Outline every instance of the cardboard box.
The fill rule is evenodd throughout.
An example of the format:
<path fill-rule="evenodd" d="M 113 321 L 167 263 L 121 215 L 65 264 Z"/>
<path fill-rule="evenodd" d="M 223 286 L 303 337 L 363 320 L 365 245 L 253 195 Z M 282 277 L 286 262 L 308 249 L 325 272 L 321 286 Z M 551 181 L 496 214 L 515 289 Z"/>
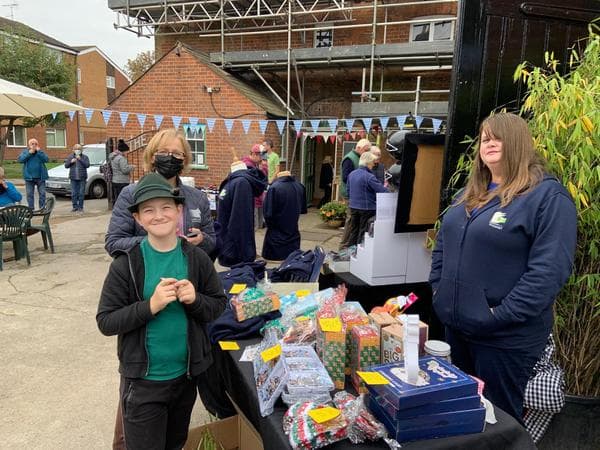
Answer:
<path fill-rule="evenodd" d="M 378 328 L 380 334 L 383 327 L 390 325 L 397 324 L 398 320 L 396 319 L 390 314 L 386 312 L 380 313 L 369 313 L 368 316 L 371 324 Z"/>
<path fill-rule="evenodd" d="M 379 364 L 380 358 L 380 337 L 378 329 L 374 326 L 370 325 L 356 325 L 351 332 L 351 343 L 349 351 L 350 355 L 351 376 L 351 380 L 357 392 L 361 394 L 368 392 L 360 377 L 356 375 L 356 371 L 367 370 L 370 366 Z"/>
<path fill-rule="evenodd" d="M 331 332 L 333 331 L 323 331 L 320 322 L 317 320 L 317 341 L 316 346 L 318 355 L 334 383 L 335 389 L 344 389 L 345 385 L 346 344 L 346 331 L 343 325 L 341 331 Z"/>
<path fill-rule="evenodd" d="M 247 292 L 253 292 L 251 291 L 245 290 L 238 295 L 234 295 L 230 300 L 233 311 L 237 321 L 240 322 L 260 315 L 269 312 L 280 309 L 280 300 L 278 295 L 272 292 L 266 293 L 262 296 L 255 298 L 246 296 Z"/>
<path fill-rule="evenodd" d="M 387 326 L 382 328 L 381 335 L 381 362 L 385 363 L 403 361 L 403 326 L 400 322 L 396 324 Z M 421 321 L 419 321 L 419 354 L 424 355 L 424 345 L 428 338 L 428 325 Z"/>
<path fill-rule="evenodd" d="M 361 325 L 369 325 L 369 318 L 359 302 L 345 302 L 340 307 L 340 318 L 346 330 L 346 350 L 345 371 L 345 375 L 350 375 L 351 373 L 350 355 L 351 341 L 351 333 L 354 326 Z"/>

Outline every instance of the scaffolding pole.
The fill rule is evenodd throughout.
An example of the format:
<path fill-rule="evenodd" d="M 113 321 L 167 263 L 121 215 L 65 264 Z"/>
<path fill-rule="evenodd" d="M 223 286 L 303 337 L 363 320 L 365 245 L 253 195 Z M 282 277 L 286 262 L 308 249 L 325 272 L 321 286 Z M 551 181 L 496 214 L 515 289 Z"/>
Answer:
<path fill-rule="evenodd" d="M 291 60 L 292 44 L 291 40 L 292 32 L 291 34 L 292 16 L 292 1 L 288 0 L 288 14 L 287 47 L 287 91 L 286 114 L 286 125 L 285 129 L 286 143 L 286 170 L 290 170 L 293 165 L 293 160 L 290 164 L 290 154 L 289 149 L 290 135 L 289 131 L 290 127 L 289 125 L 290 121 L 290 101 L 291 79 Z M 295 152 L 295 145 L 294 147 L 294 154 Z"/>
<path fill-rule="evenodd" d="M 373 14 L 372 23 L 371 44 L 370 67 L 369 91 L 373 90 L 374 65 L 376 39 L 377 15 L 377 0 L 373 0 Z"/>

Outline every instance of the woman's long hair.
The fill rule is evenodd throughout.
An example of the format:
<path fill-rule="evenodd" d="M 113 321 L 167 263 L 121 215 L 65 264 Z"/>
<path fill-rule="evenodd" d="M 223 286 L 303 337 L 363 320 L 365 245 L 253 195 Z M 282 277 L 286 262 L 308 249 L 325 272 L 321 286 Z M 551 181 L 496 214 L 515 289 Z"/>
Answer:
<path fill-rule="evenodd" d="M 535 149 L 533 139 L 526 122 L 520 117 L 511 113 L 498 113 L 488 117 L 482 122 L 479 132 L 479 141 L 481 146 L 481 138 L 483 133 L 502 142 L 502 155 L 500 166 L 503 180 L 500 186 L 492 191 L 487 190 L 492 178 L 492 174 L 482 160 L 478 148 L 477 148 L 468 182 L 460 198 L 460 203 L 464 203 L 468 212 L 487 204 L 493 197 L 499 196 L 502 208 L 510 203 L 515 197 L 528 191 L 540 183 L 544 175 L 544 162 Z"/>

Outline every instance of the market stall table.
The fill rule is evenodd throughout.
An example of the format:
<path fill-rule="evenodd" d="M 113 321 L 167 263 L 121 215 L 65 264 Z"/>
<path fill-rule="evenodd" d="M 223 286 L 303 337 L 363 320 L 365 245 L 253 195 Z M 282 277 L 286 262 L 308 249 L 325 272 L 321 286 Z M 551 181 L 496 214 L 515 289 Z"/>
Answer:
<path fill-rule="evenodd" d="M 261 417 L 259 411 L 258 400 L 253 373 L 253 367 L 251 362 L 240 362 L 239 360 L 246 346 L 259 343 L 260 339 L 238 341 L 241 350 L 226 352 L 223 359 L 224 367 L 224 375 L 228 393 L 243 413 L 261 435 L 265 450 L 281 450 L 291 448 L 287 437 L 284 433 L 282 427 L 282 417 L 287 410 L 287 406 L 280 400 L 275 404 L 274 412 L 266 417 Z M 471 450 L 487 449 L 492 450 L 508 449 L 521 450 L 535 449 L 536 447 L 525 429 L 514 419 L 496 406 L 495 412 L 498 423 L 493 425 L 487 424 L 485 431 L 481 433 L 406 443 L 402 443 L 402 448 L 411 449 L 448 449 L 467 448 Z M 389 448 L 383 441 L 354 444 L 347 440 L 343 440 L 327 447 L 333 449 L 353 449 L 360 450 Z"/>

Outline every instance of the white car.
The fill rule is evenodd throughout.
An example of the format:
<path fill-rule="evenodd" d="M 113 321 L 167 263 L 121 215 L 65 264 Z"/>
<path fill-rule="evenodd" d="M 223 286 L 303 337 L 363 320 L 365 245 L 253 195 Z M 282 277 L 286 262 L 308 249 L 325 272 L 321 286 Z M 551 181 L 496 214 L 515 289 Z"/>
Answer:
<path fill-rule="evenodd" d="M 106 161 L 106 148 L 105 144 L 92 144 L 83 146 L 83 153 L 89 157 L 90 165 L 87 171 L 88 176 L 85 188 L 85 195 L 89 197 L 97 199 L 106 197 L 107 191 L 107 185 L 103 176 L 100 172 L 100 166 Z M 71 195 L 71 189 L 69 175 L 69 170 L 63 164 L 47 171 L 49 177 L 46 183 L 46 190 L 56 195 Z"/>

